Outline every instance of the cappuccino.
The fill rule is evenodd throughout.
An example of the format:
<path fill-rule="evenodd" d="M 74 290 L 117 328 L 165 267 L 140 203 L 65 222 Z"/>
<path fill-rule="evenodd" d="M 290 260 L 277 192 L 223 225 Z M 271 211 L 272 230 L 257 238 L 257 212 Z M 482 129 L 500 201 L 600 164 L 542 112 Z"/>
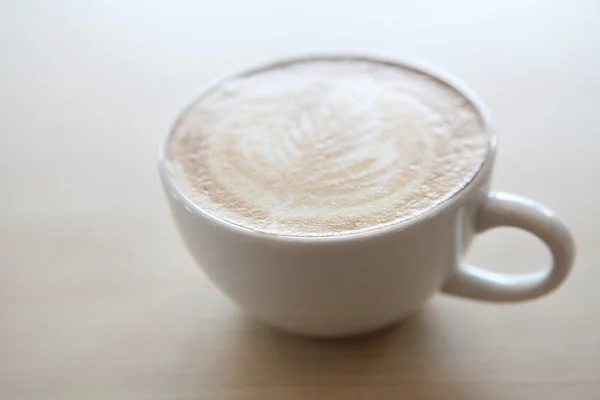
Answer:
<path fill-rule="evenodd" d="M 177 122 L 170 136 L 166 155 L 170 172 L 178 188 L 201 209 L 217 218 L 250 230 L 282 236 L 309 237 L 339 236 L 373 231 L 415 218 L 446 201 L 473 179 L 487 157 L 491 140 L 484 121 L 474 105 L 457 90 L 439 79 L 409 67 L 364 59 L 334 58 L 296 61 L 277 65 L 226 80 L 192 104 Z"/>

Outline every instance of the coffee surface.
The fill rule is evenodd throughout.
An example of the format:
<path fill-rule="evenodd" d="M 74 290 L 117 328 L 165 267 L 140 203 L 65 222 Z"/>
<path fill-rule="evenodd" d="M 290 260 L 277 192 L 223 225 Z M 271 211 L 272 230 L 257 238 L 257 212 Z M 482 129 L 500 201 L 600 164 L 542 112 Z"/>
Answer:
<path fill-rule="evenodd" d="M 177 186 L 198 206 L 219 219 L 256 231 L 283 236 L 339 236 L 376 230 L 413 218 L 439 205 L 465 186 L 481 167 L 488 153 L 490 138 L 479 112 L 460 92 L 435 78 L 411 68 L 371 61 L 340 59 L 336 60 L 309 60 L 279 65 L 225 81 L 198 100 L 180 117 L 170 137 L 167 153 L 169 167 Z"/>

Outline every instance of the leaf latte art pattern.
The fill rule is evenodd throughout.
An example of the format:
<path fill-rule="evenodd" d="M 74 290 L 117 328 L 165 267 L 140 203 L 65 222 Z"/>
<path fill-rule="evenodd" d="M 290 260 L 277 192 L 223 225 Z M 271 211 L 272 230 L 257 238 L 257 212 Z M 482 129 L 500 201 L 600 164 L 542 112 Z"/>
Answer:
<path fill-rule="evenodd" d="M 380 228 L 416 216 L 445 200 L 472 179 L 486 156 L 488 143 L 481 121 L 473 106 L 455 90 L 432 78 L 412 70 L 371 62 L 346 60 L 300 62 L 229 80 L 198 101 L 180 120 L 171 136 L 169 156 L 173 175 L 183 192 L 202 208 L 220 218 L 252 230 L 281 235 L 300 236 L 326 236 L 356 233 Z"/>

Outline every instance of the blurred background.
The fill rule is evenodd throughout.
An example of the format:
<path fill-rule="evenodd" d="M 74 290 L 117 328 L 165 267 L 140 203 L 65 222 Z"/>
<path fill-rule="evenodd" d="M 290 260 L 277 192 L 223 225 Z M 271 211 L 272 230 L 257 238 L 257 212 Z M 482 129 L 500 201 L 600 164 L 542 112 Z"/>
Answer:
<path fill-rule="evenodd" d="M 305 398 L 309 396 L 395 396 L 402 394 L 432 398 L 566 398 L 600 398 L 600 351 L 595 347 L 600 336 L 598 282 L 599 193 L 600 2 L 511 0 L 499 1 L 198 1 L 4 1 L 0 4 L 0 396 L 7 399 L 54 398 Z M 269 332 L 247 321 L 200 273 L 178 239 L 157 179 L 156 152 L 176 115 L 208 81 L 273 58 L 330 51 L 416 57 L 446 70 L 464 80 L 486 102 L 496 122 L 500 140 L 494 187 L 534 198 L 556 210 L 573 230 L 579 250 L 575 271 L 567 284 L 552 297 L 514 307 L 500 307 L 437 296 L 415 323 L 389 336 L 352 344 L 310 344 Z M 468 260 L 502 271 L 524 271 L 550 261 L 542 245 L 524 233 L 502 230 L 478 238 Z"/>

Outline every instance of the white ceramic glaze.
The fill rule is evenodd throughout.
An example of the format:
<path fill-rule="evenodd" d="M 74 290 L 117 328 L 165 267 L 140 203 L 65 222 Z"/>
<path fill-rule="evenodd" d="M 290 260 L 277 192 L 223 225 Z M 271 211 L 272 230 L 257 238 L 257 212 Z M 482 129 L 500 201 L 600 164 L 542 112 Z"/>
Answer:
<path fill-rule="evenodd" d="M 185 196 L 174 183 L 165 158 L 167 139 L 160 150 L 159 161 L 160 174 L 175 221 L 190 252 L 217 286 L 250 315 L 273 326 L 299 334 L 327 337 L 354 335 L 378 329 L 402 319 L 415 311 L 431 296 L 440 290 L 454 295 L 489 301 L 519 301 L 539 297 L 555 289 L 568 275 L 574 255 L 574 245 L 569 231 L 550 210 L 529 200 L 513 195 L 489 192 L 489 184 L 496 148 L 496 139 L 487 110 L 461 82 L 451 76 L 419 63 L 366 57 L 328 55 L 302 58 L 361 58 L 402 65 L 418 69 L 437 77 L 458 89 L 477 106 L 488 126 L 491 145 L 489 155 L 481 170 L 465 188 L 436 208 L 415 218 L 388 228 L 366 233 L 336 237 L 293 237 L 262 234 L 219 220 L 204 211 Z M 548 246 L 553 256 L 553 264 L 537 273 L 508 275 L 493 273 L 481 268 L 463 265 L 461 259 L 474 234 L 498 226 L 514 226 L 535 234 Z"/>

